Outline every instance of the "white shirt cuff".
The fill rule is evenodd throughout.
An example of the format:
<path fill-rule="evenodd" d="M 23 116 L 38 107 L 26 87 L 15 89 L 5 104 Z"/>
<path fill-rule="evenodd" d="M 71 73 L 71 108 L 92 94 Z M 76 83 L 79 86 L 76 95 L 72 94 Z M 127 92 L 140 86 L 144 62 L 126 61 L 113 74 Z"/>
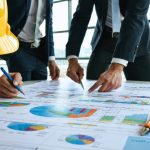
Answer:
<path fill-rule="evenodd" d="M 67 56 L 67 58 L 68 60 L 72 58 L 74 58 L 78 59 L 79 58 L 75 55 L 69 55 L 71 56 Z"/>
<path fill-rule="evenodd" d="M 55 60 L 55 56 L 49 56 L 49 61 L 54 61 Z"/>
<path fill-rule="evenodd" d="M 123 59 L 117 58 L 112 58 L 111 64 L 112 63 L 117 63 L 125 66 L 125 68 L 128 64 L 128 61 Z"/>

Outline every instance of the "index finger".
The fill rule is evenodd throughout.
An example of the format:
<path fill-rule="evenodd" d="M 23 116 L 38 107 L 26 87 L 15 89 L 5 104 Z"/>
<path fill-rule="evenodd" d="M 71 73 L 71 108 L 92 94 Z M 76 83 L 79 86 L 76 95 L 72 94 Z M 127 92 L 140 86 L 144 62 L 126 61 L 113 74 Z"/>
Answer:
<path fill-rule="evenodd" d="M 94 84 L 88 91 L 90 93 L 94 91 L 96 89 L 101 85 L 102 85 L 102 81 L 98 81 L 95 83 Z"/>
<path fill-rule="evenodd" d="M 14 85 L 19 85 L 20 83 L 21 81 L 22 83 L 22 77 L 20 73 L 14 73 L 16 74 L 11 74 L 9 75 L 13 76 L 14 79 L 13 82 Z"/>

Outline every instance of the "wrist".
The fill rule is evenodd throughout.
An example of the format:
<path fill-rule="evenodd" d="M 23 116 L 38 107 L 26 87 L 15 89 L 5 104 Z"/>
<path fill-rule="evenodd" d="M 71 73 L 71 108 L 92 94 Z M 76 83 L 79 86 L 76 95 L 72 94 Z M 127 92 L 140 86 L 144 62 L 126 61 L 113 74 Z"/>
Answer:
<path fill-rule="evenodd" d="M 49 60 L 48 63 L 49 65 L 57 63 L 54 61 L 56 60 Z"/>
<path fill-rule="evenodd" d="M 109 68 L 110 70 L 114 70 L 123 71 L 123 70 L 125 66 L 121 64 L 117 63 L 112 63 Z"/>
<path fill-rule="evenodd" d="M 48 62 L 55 62 L 55 60 L 48 60 Z"/>
<path fill-rule="evenodd" d="M 78 63 L 78 59 L 76 58 L 71 58 L 67 61 L 70 63 Z"/>
<path fill-rule="evenodd" d="M 124 59 L 118 58 L 113 57 L 111 63 L 114 63 L 121 64 L 126 67 L 128 65 L 128 61 Z"/>

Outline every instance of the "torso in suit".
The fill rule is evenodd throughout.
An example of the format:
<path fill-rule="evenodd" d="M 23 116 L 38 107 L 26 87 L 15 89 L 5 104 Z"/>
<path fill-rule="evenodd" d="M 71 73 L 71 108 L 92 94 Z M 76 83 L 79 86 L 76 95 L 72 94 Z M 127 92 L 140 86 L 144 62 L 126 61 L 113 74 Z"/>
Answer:
<path fill-rule="evenodd" d="M 52 0 L 45 0 L 46 4 L 47 5 L 44 4 L 46 8 L 46 35 L 45 37 L 41 39 L 39 47 L 32 47 L 32 42 L 28 42 L 22 41 L 20 39 L 20 43 L 19 50 L 15 53 L 11 54 L 6 60 L 9 72 L 20 72 L 24 81 L 31 80 L 43 80 L 47 79 L 47 73 L 48 57 L 50 56 L 54 56 L 53 31 L 52 33 Z M 30 10 L 32 0 L 7 0 L 8 6 L 8 14 L 9 18 L 8 18 L 11 29 L 13 33 L 17 36 L 23 29 L 27 21 Z"/>
<path fill-rule="evenodd" d="M 18 35 L 20 33 L 24 26 L 26 22 L 28 15 L 31 3 L 31 0 L 7 0 L 8 8 L 8 14 L 9 12 L 8 19 L 9 23 L 11 27 L 12 32 L 16 35 Z M 48 57 L 49 56 L 54 56 L 54 45 L 53 41 L 52 24 L 52 0 L 47 0 L 46 9 L 46 36 L 44 40 L 45 46 L 43 49 L 44 56 L 43 60 L 47 65 Z"/>
<path fill-rule="evenodd" d="M 114 57 L 120 58 L 133 62 L 137 52 L 137 47 L 139 47 L 138 50 L 138 55 L 143 55 L 148 52 L 149 52 L 150 48 L 150 32 L 147 18 L 146 16 L 149 5 L 149 0 L 131 0 L 133 1 L 127 0 L 120 0 L 120 4 L 121 12 L 125 17 L 124 22 L 123 20 L 120 35 L 120 37 L 117 43 L 116 48 L 114 53 Z M 79 2 L 78 7 L 71 24 L 69 40 L 66 46 L 66 50 L 67 56 L 70 55 L 79 55 L 80 47 L 84 37 L 87 27 L 93 8 L 94 4 L 95 6 L 98 19 L 98 20 L 93 37 L 91 44 L 94 51 L 101 37 L 105 23 L 106 19 L 107 12 L 108 2 L 107 0 L 79 0 Z"/>

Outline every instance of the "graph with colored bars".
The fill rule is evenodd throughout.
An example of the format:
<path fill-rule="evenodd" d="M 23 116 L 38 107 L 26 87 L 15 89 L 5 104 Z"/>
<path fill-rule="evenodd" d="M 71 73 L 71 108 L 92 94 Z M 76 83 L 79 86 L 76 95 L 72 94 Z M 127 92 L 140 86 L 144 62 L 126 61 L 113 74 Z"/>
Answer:
<path fill-rule="evenodd" d="M 75 118 L 88 117 L 92 116 L 96 111 L 96 109 L 92 109 L 82 108 L 73 108 L 69 110 L 70 115 L 69 113 L 68 117 L 71 118 Z"/>
<path fill-rule="evenodd" d="M 48 106 L 43 106 L 35 107 L 30 110 L 31 113 L 38 116 L 49 117 L 60 117 L 75 118 L 89 117 L 93 115 L 96 111 L 96 109 L 79 108 L 74 107 L 72 108 L 64 108 L 60 106 L 61 107 L 56 106 L 58 107 L 50 105 Z"/>
<path fill-rule="evenodd" d="M 0 101 L 0 107 L 11 107 L 24 106 L 29 105 L 29 103 L 17 102 L 12 102 Z"/>
<path fill-rule="evenodd" d="M 142 124 L 141 125 L 145 123 L 146 123 L 148 116 L 147 114 L 133 114 L 135 115 L 131 115 L 125 116 L 125 117 L 123 121 L 124 124 L 140 124 L 138 125 Z"/>
<path fill-rule="evenodd" d="M 143 109 L 143 107 L 137 106 L 133 107 L 132 105 L 125 105 L 127 106 L 120 105 L 116 104 L 118 105 L 113 105 L 105 107 L 101 107 L 98 112 L 97 116 L 99 116 L 99 122 L 104 123 L 114 124 L 134 125 L 140 125 L 146 123 L 147 120 L 149 116 L 149 110 L 147 109 Z"/>
<path fill-rule="evenodd" d="M 136 114 L 132 115 L 129 115 L 124 117 L 122 121 L 120 123 L 124 124 L 135 125 L 141 125 L 145 123 L 146 123 L 148 115 L 146 114 Z M 100 118 L 100 122 L 110 123 L 114 122 L 112 121 L 117 117 L 115 116 L 103 116 Z"/>

